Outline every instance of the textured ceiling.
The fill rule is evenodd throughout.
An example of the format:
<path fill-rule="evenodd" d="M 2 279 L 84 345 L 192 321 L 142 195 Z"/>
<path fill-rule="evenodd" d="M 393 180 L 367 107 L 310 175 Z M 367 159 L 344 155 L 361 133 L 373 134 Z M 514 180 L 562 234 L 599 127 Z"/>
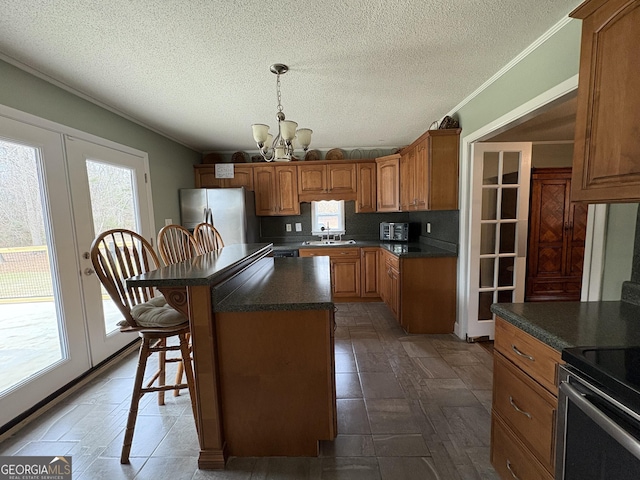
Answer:
<path fill-rule="evenodd" d="M 286 117 L 314 130 L 311 148 L 390 147 L 407 145 L 578 5 L 580 0 L 305 0 L 270 2 L 251 0 L 19 0 L 3 0 L 0 17 L 0 53 L 11 62 L 22 64 L 199 151 L 255 150 L 250 127 L 253 122 L 275 125 L 275 77 L 268 69 L 272 63 L 287 63 L 291 71 L 282 77 L 282 102 Z"/>

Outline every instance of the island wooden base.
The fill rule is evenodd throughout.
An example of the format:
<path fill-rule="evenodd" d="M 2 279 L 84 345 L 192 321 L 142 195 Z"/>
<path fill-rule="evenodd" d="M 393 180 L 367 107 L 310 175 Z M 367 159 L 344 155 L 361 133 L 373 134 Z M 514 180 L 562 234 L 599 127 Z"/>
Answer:
<path fill-rule="evenodd" d="M 333 312 L 326 310 L 306 310 L 302 311 L 275 311 L 216 313 L 215 318 L 217 337 L 222 421 L 228 454 L 232 456 L 318 456 L 318 440 L 331 440 L 335 438 L 337 429 L 333 344 Z"/>

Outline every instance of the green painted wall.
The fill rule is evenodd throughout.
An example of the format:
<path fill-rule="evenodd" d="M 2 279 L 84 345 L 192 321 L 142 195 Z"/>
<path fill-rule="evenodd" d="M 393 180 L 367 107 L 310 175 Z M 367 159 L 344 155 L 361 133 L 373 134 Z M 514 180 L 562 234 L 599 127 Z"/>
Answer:
<path fill-rule="evenodd" d="M 456 112 L 454 114 L 458 119 L 463 130 L 462 137 L 475 131 L 578 73 L 581 29 L 581 21 L 571 20 L 521 61 Z"/>
<path fill-rule="evenodd" d="M 620 300 L 621 296 L 622 283 L 631 279 L 632 263 L 635 235 L 638 204 L 611 204 L 608 208 L 607 228 L 602 287 L 602 300 Z"/>
<path fill-rule="evenodd" d="M 157 229 L 163 227 L 165 218 L 172 218 L 175 222 L 179 221 L 178 188 L 192 188 L 194 184 L 192 165 L 200 162 L 201 154 L 83 99 L 13 66 L 0 60 L 0 104 L 67 126 L 146 152 L 149 158 L 155 221 Z"/>

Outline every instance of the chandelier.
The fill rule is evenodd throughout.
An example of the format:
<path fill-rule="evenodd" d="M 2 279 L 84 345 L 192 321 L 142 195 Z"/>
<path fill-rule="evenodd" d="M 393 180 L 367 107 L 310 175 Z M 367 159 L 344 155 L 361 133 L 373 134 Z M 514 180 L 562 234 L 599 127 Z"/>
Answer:
<path fill-rule="evenodd" d="M 254 140 L 259 148 L 261 156 L 267 161 L 291 161 L 294 150 L 294 141 L 298 143 L 306 152 L 311 142 L 312 130 L 307 128 L 297 129 L 298 125 L 295 121 L 286 120 L 281 103 L 280 80 L 280 76 L 286 73 L 289 69 L 287 65 L 281 64 L 272 64 L 269 70 L 277 76 L 276 87 L 278 104 L 276 118 L 278 122 L 278 132 L 275 138 L 269 132 L 269 126 L 264 124 L 253 124 L 252 127 Z"/>

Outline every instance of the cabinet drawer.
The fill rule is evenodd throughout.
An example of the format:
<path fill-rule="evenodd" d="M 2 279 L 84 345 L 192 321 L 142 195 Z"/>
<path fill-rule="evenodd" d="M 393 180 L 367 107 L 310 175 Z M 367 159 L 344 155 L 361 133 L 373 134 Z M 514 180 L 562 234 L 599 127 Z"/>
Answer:
<path fill-rule="evenodd" d="M 561 361 L 560 352 L 557 351 L 514 326 L 499 317 L 496 317 L 494 347 L 499 352 L 557 397 L 556 379 L 557 375 L 557 366 Z"/>
<path fill-rule="evenodd" d="M 491 462 L 494 467 L 501 478 L 506 479 L 516 478 L 520 480 L 553 480 L 553 476 L 548 473 L 545 469 L 526 449 L 522 443 L 518 440 L 504 423 L 494 414 L 492 415 L 491 442 Z"/>
<path fill-rule="evenodd" d="M 388 267 L 391 267 L 397 270 L 399 270 L 399 258 L 394 255 L 390 253 L 385 251 L 385 262 Z"/>
<path fill-rule="evenodd" d="M 498 414 L 512 430 L 515 435 L 530 449 L 547 470 L 553 471 L 555 462 L 554 455 L 554 430 L 557 399 L 547 391 L 522 372 L 498 352 L 494 354 L 494 379 L 493 402 L 494 414 Z"/>
<path fill-rule="evenodd" d="M 299 249 L 299 256 L 303 257 L 318 256 L 328 256 L 333 259 L 334 258 L 360 258 L 360 248 L 356 248 L 350 247 L 351 248 L 329 247 L 323 247 L 321 248 L 303 248 Z"/>

